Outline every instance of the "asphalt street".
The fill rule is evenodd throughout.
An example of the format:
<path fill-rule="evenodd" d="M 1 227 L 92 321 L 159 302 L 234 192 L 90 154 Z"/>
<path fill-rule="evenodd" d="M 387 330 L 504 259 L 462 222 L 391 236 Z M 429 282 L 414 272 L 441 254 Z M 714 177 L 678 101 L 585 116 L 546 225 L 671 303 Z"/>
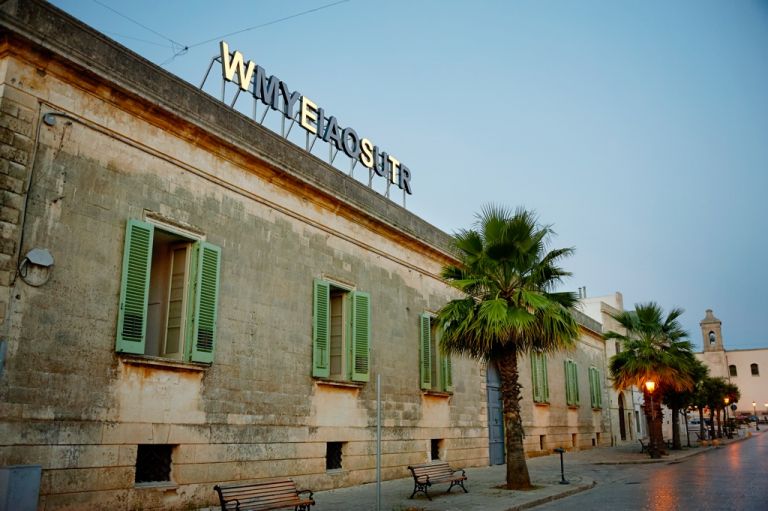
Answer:
<path fill-rule="evenodd" d="M 768 511 L 768 435 L 760 435 L 747 441 L 733 443 L 683 460 L 666 464 L 624 465 L 580 465 L 577 470 L 582 476 L 596 480 L 598 484 L 590 490 L 551 503 L 536 507 L 537 510 L 584 510 L 703 511 L 737 510 Z"/>

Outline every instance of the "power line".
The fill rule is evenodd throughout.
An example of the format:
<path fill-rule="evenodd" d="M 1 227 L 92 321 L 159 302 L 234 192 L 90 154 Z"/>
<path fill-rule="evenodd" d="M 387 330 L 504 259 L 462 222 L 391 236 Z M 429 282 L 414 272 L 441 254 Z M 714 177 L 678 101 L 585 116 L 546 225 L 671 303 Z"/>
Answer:
<path fill-rule="evenodd" d="M 351 0 L 340 0 L 322 6 L 304 11 L 291 15 L 264 23 L 246 28 L 209 39 L 188 46 L 187 48 L 189 49 L 234 35 L 264 27 L 311 13 L 316 12 L 343 3 L 350 1 Z"/>
<path fill-rule="evenodd" d="M 189 45 L 185 45 L 168 37 L 132 18 L 122 13 L 98 0 L 91 0 L 95 3 L 111 11 L 121 17 L 171 43 L 172 56 L 159 65 L 164 66 L 172 61 L 177 57 L 186 53 L 192 48 L 196 47 L 231 36 L 272 25 L 308 14 L 322 10 L 350 1 L 351 0 L 340 0 L 267 22 L 249 27 Z M 125 36 L 121 36 L 129 39 L 133 39 L 147 43 L 163 46 L 149 41 Z"/>
<path fill-rule="evenodd" d="M 176 53 L 181 53 L 187 50 L 187 46 L 176 41 L 160 33 L 136 20 L 122 13 L 98 0 L 91 0 L 95 3 L 111 11 L 121 17 L 137 25 L 171 43 L 171 49 Z"/>

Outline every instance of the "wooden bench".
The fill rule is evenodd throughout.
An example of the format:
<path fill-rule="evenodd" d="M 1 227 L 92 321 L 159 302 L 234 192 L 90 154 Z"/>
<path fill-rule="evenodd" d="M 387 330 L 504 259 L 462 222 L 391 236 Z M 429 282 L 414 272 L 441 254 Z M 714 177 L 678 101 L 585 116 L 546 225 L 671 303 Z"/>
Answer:
<path fill-rule="evenodd" d="M 649 447 L 650 443 L 649 439 L 638 439 L 641 445 L 641 454 L 644 453 L 648 453 L 649 451 Z"/>
<path fill-rule="evenodd" d="M 467 480 L 466 474 L 463 469 L 451 469 L 447 462 L 435 462 L 431 463 L 408 466 L 414 480 L 414 489 L 410 498 L 412 499 L 416 493 L 423 492 L 431 502 L 432 500 L 428 493 L 428 489 L 432 484 L 439 483 L 451 483 L 447 491 L 449 493 L 454 486 L 460 486 L 466 494 L 468 491 L 464 485 L 464 481 Z M 456 473 L 461 472 L 461 474 Z"/>
<path fill-rule="evenodd" d="M 296 511 L 309 511 L 311 506 L 315 504 L 312 491 L 306 490 L 297 490 L 295 483 L 289 479 L 274 479 L 261 481 L 242 483 L 221 484 L 214 487 L 219 496 L 222 511 L 230 510 L 243 511 L 262 511 L 288 508 L 292 508 Z M 304 493 L 308 493 L 308 497 L 300 497 Z"/>

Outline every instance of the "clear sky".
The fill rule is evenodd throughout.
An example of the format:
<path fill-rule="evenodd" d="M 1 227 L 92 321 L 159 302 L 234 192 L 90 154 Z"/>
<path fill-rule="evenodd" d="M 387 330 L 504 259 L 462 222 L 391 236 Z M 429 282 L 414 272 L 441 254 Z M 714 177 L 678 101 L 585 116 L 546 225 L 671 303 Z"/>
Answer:
<path fill-rule="evenodd" d="M 377 142 L 411 168 L 413 191 L 406 208 L 449 233 L 470 226 L 482 205 L 490 202 L 533 209 L 558 233 L 553 246 L 575 246 L 576 254 L 564 264 L 574 275 L 565 285 L 572 290 L 585 285 L 590 297 L 622 291 L 626 308 L 650 300 L 687 310 L 682 319 L 696 345 L 701 346 L 699 323 L 708 307 L 722 320 L 726 348 L 768 347 L 768 292 L 768 30 L 768 0 L 591 1 L 540 1 L 352 0 L 225 38 L 231 46 L 336 116 L 340 123 Z M 329 5 L 334 0 L 241 1 L 54 0 L 54 4 L 187 81 L 198 85 L 223 35 Z M 171 41 L 191 48 L 175 59 Z"/>

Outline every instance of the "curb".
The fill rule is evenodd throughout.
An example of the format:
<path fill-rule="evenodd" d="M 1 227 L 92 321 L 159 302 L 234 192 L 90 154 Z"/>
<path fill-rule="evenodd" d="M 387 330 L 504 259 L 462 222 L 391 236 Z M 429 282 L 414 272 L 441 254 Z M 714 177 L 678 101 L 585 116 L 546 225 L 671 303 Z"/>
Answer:
<path fill-rule="evenodd" d="M 597 483 L 595 480 L 590 483 L 587 483 L 576 486 L 564 492 L 557 494 L 539 498 L 507 509 L 507 511 L 520 511 L 538 506 L 547 503 L 574 495 L 593 488 Z"/>
<path fill-rule="evenodd" d="M 716 446 L 698 447 L 693 451 L 675 456 L 674 458 L 662 459 L 626 460 L 628 461 L 605 461 L 593 462 L 594 465 L 631 465 L 635 464 L 674 463 L 683 461 L 691 457 L 696 456 L 715 449 L 719 449 L 735 443 L 744 441 L 756 437 L 753 435 L 729 440 L 727 443 Z"/>

